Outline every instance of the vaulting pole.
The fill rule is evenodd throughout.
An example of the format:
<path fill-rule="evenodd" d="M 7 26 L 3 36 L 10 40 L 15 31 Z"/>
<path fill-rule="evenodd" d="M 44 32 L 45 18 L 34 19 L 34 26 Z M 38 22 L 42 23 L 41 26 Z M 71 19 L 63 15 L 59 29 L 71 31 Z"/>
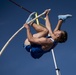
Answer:
<path fill-rule="evenodd" d="M 8 40 L 0 51 L 0 56 L 2 54 L 5 49 L 15 36 L 24 28 L 24 24 L 22 27 L 13 34 L 9 40 Z M 43 13 L 39 15 L 35 18 L 31 20 L 26 24 L 29 24 L 31 22 L 44 15 L 46 12 L 43 12 Z M 50 9 L 49 8 L 49 10 L 50 10 Z"/>

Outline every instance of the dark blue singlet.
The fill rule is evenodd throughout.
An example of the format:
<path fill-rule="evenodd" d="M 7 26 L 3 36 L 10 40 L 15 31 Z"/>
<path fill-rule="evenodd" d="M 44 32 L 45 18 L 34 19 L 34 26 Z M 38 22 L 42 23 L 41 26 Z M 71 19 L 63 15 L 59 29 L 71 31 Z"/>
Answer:
<path fill-rule="evenodd" d="M 39 59 L 43 54 L 48 52 L 55 47 L 58 43 L 59 42 L 55 41 L 49 36 L 50 37 L 46 37 L 51 39 L 49 40 L 52 40 L 54 44 L 52 48 L 47 51 L 42 50 L 42 46 L 37 44 L 27 45 L 27 47 L 24 43 L 24 47 L 29 53 L 30 51 L 31 56 L 36 59 Z"/>

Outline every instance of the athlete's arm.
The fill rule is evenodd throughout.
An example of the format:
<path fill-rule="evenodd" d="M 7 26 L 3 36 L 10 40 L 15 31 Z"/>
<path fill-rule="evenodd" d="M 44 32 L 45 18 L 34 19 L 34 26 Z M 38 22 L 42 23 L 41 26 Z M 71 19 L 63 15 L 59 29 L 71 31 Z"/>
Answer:
<path fill-rule="evenodd" d="M 31 43 L 35 43 L 41 45 L 46 45 L 51 43 L 50 39 L 42 37 L 42 38 L 31 37 L 33 38 L 29 39 L 30 44 Z"/>
<path fill-rule="evenodd" d="M 46 17 L 46 27 L 49 31 L 49 34 L 52 34 L 53 33 L 52 29 L 52 25 L 49 19 L 49 16 L 48 15 L 50 11 L 48 9 L 44 11 L 46 11 L 46 15 L 45 13 Z"/>

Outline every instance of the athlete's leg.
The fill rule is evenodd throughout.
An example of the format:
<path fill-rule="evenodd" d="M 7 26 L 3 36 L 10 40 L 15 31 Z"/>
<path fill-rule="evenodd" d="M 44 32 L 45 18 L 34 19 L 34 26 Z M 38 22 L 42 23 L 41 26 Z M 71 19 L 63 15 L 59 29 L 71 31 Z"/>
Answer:
<path fill-rule="evenodd" d="M 60 30 L 62 23 L 68 18 L 72 17 L 72 15 L 68 14 L 64 15 L 59 15 L 58 18 L 58 22 L 55 29 L 53 30 L 55 31 Z"/>
<path fill-rule="evenodd" d="M 34 24 L 36 23 L 31 22 L 30 24 L 37 32 L 38 33 L 33 36 L 38 37 L 43 37 L 47 35 L 48 33 L 48 32 L 47 28 L 44 27 L 40 25 Z M 35 12 L 31 13 L 26 21 L 27 24 L 31 19 L 33 19 L 35 16 Z"/>
<path fill-rule="evenodd" d="M 48 29 L 42 26 L 38 25 L 34 23 L 30 23 L 33 28 L 38 32 L 32 36 L 34 37 L 38 37 L 36 38 L 44 37 L 48 35 Z M 27 38 L 25 41 L 26 46 L 27 45 L 31 44 L 30 43 Z M 28 22 L 29 21 L 32 16 L 31 16 L 25 21 Z"/>
<path fill-rule="evenodd" d="M 38 25 L 34 23 L 31 25 L 37 32 L 37 33 L 32 36 L 37 37 L 44 37 L 48 35 L 48 29 L 47 28 L 40 25 Z"/>
<path fill-rule="evenodd" d="M 52 33 L 52 25 L 49 19 L 49 15 L 48 15 L 50 11 L 48 9 L 44 11 L 46 12 L 45 16 L 46 14 L 46 20 L 45 25 L 46 23 L 46 27 L 49 31 L 50 36 Z"/>
<path fill-rule="evenodd" d="M 61 26 L 63 22 L 63 20 L 58 20 L 58 22 L 54 30 L 55 31 L 60 30 Z"/>
<path fill-rule="evenodd" d="M 33 37 L 38 37 L 36 38 L 44 37 L 48 35 L 48 32 L 47 28 L 41 26 L 34 23 L 30 26 L 34 27 L 34 29 L 39 33 L 33 34 Z M 27 38 L 25 41 L 26 46 L 27 45 L 31 44 L 30 43 Z M 30 33 L 31 33 L 31 32 L 30 31 Z M 29 33 L 29 35 L 30 35 L 30 34 Z"/>

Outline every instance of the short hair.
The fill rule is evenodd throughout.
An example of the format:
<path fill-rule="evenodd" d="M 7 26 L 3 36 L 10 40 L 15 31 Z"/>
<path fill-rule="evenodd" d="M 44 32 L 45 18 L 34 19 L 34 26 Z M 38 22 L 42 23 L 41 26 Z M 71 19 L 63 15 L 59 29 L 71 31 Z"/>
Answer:
<path fill-rule="evenodd" d="M 64 31 L 64 35 L 61 36 L 59 42 L 59 43 L 63 43 L 67 41 L 68 35 L 66 31 Z"/>

